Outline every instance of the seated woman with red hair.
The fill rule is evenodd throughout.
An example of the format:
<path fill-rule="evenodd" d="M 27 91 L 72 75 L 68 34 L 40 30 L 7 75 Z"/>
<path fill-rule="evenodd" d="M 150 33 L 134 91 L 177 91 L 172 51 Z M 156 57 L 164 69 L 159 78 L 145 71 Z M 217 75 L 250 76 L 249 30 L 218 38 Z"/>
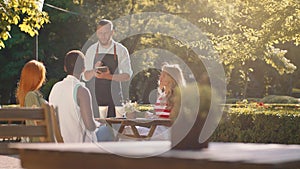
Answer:
<path fill-rule="evenodd" d="M 39 91 L 43 84 L 44 84 L 46 77 L 46 69 L 43 63 L 35 60 L 30 60 L 32 61 L 27 62 L 22 69 L 19 83 L 17 88 L 16 95 L 17 100 L 20 105 L 20 107 L 41 107 L 43 103 L 46 103 L 46 101 L 43 97 L 42 93 Z M 28 120 L 27 119 L 26 124 L 27 125 L 34 125 L 39 122 L 36 121 Z M 25 140 L 28 141 L 33 142 L 37 142 L 41 141 L 40 138 L 34 138 L 30 140 Z"/>

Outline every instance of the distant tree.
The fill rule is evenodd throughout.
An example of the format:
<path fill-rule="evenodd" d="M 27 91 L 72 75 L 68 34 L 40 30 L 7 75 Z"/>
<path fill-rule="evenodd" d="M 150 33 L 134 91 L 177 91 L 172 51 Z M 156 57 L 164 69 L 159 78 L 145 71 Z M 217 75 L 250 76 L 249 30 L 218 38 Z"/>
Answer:
<path fill-rule="evenodd" d="M 187 3 L 182 0 L 153 1 L 147 0 L 143 1 L 127 0 L 117 2 L 112 0 L 94 2 L 90 0 L 75 1 L 86 9 L 82 12 L 90 16 L 91 22 L 95 22 L 101 18 L 116 19 L 125 15 L 150 11 L 168 13 L 185 19 L 202 30 L 212 43 L 213 48 L 213 52 L 203 57 L 215 57 L 225 67 L 228 80 L 238 81 L 241 86 L 239 91 L 243 97 L 247 97 L 247 92 L 253 84 L 250 84 L 253 79 L 253 72 L 265 72 L 260 68 L 273 67 L 281 75 L 294 72 L 297 67 L 286 56 L 287 51 L 283 48 L 279 48 L 278 44 L 289 43 L 298 46 L 300 41 L 300 20 L 298 19 L 300 16 L 300 5 L 297 1 L 291 0 L 263 0 L 259 1 L 251 0 L 192 0 Z M 159 35 L 139 35 L 125 39 L 121 42 L 126 45 L 131 53 L 137 50 L 149 47 L 158 47 L 169 50 L 179 55 L 192 66 L 198 66 L 199 59 L 191 50 L 197 48 L 204 51 L 207 43 L 199 35 L 198 39 L 194 32 L 177 32 L 178 36 L 182 34 L 195 37 L 193 41 L 187 41 L 177 42 L 173 40 L 166 40 L 166 37 Z M 155 27 L 162 24 L 167 25 L 171 28 L 181 23 L 173 23 L 163 19 L 158 21 L 142 22 L 134 22 L 134 17 L 130 26 L 142 28 L 149 26 Z M 239 69 L 238 71 L 240 78 L 236 79 L 231 79 L 231 74 L 234 69 Z M 264 62 L 263 67 L 253 67 L 250 63 L 255 63 Z M 174 47 L 174 43 L 181 47 L 179 48 Z M 261 84 L 271 85 L 265 82 L 261 82 Z M 151 52 L 145 56 L 151 56 Z M 123 28 L 118 28 L 119 32 Z"/>
<path fill-rule="evenodd" d="M 205 17 L 200 17 L 199 22 L 203 23 L 207 29 L 206 28 L 206 33 L 210 38 L 214 44 L 214 48 L 218 53 L 220 57 L 220 61 L 227 65 L 236 63 L 245 64 L 245 61 L 259 59 L 263 60 L 268 64 L 275 68 L 281 74 L 293 72 L 296 68 L 285 56 L 287 51 L 276 47 L 275 46 L 280 43 L 291 42 L 298 46 L 300 43 L 300 19 L 300 5 L 298 1 L 290 0 L 283 0 L 279 1 L 275 0 L 263 0 L 259 1 L 251 0 L 210 0 L 209 6 L 213 7 L 212 15 Z"/>
<path fill-rule="evenodd" d="M 0 51 L 0 79 L 3 83 L 0 87 L 0 102 L 7 102 L 9 95 L 13 96 L 12 91 L 15 87 L 21 67 L 25 62 L 34 57 L 34 41 L 29 32 L 25 33 L 20 26 L 27 17 L 31 16 L 33 21 L 40 21 L 39 16 L 44 22 L 36 22 L 31 26 L 48 24 L 50 16 L 52 22 L 39 31 L 39 59 L 45 63 L 47 68 L 48 82 L 44 94 L 47 96 L 52 84 L 63 76 L 63 57 L 68 50 L 81 48 L 84 44 L 95 31 L 97 22 L 102 18 L 114 20 L 124 16 L 146 12 L 156 12 L 168 14 L 183 19 L 199 28 L 213 44 L 211 56 L 218 56 L 218 61 L 224 65 L 228 82 L 232 81 L 234 92 L 240 96 L 247 97 L 246 93 L 260 85 L 265 85 L 258 91 L 273 90 L 275 85 L 281 89 L 282 85 L 272 83 L 283 83 L 283 80 L 278 79 L 277 75 L 293 72 L 296 68 L 294 65 L 297 54 L 286 53 L 287 48 L 281 46 L 284 42 L 296 47 L 299 43 L 299 26 L 300 4 L 293 0 L 263 0 L 259 1 L 253 0 L 189 0 L 189 4 L 184 0 L 145 0 L 141 1 L 131 0 L 104 0 L 100 1 L 90 0 L 79 0 L 65 1 L 49 0 L 45 1 L 44 10 L 48 12 L 41 13 L 34 7 L 37 0 L 1 0 L 0 5 L 0 48 L 3 48 L 4 40 L 6 48 Z M 200 76 L 199 72 L 206 71 L 200 59 L 193 51 L 205 48 L 202 38 L 189 30 L 184 24 L 170 21 L 166 18 L 152 19 L 150 17 L 143 21 L 133 18 L 130 22 L 116 26 L 116 34 L 127 35 L 124 30 L 129 27 L 133 30 L 140 30 L 149 27 L 160 28 L 161 32 L 150 34 L 139 34 L 120 40 L 128 49 L 132 58 L 132 64 L 147 69 L 149 65 L 160 65 L 164 56 L 147 49 L 160 49 L 172 52 L 178 56 L 187 64 L 190 69 L 195 70 L 195 77 Z M 169 37 L 160 33 L 168 31 L 179 36 L 185 35 L 193 41 L 179 41 L 174 37 Z M 259 79 L 255 85 L 251 84 L 253 79 Z M 42 27 L 33 27 L 34 33 Z M 182 27 L 180 32 L 175 31 L 178 26 Z M 20 8 L 25 5 L 24 14 Z M 141 50 L 143 54 L 133 55 Z M 10 35 L 14 38 L 9 39 Z M 157 59 L 159 56 L 162 60 Z M 202 57 L 210 57 L 206 55 Z"/>
<path fill-rule="evenodd" d="M 278 86 L 285 86 L 279 81 L 275 82 L 268 77 L 271 70 L 265 68 L 272 67 L 278 72 L 277 77 L 285 74 L 292 73 L 296 70 L 295 59 L 293 63 L 286 55 L 288 51 L 282 48 L 283 44 L 291 44 L 299 48 L 300 40 L 300 5 L 299 1 L 291 0 L 262 0 L 258 1 L 254 0 L 205 0 L 200 2 L 196 1 L 192 1 L 193 6 L 188 9 L 202 9 L 197 11 L 200 13 L 186 13 L 185 15 L 189 20 L 193 19 L 195 24 L 204 31 L 205 35 L 210 39 L 213 44 L 213 48 L 217 55 L 217 60 L 224 65 L 227 75 L 227 82 L 233 81 L 242 85 L 239 92 L 243 97 L 247 97 L 247 92 L 253 79 L 251 77 L 254 72 L 260 72 L 260 75 L 265 76 L 265 85 Z M 205 48 L 205 44 L 200 39 L 196 41 L 183 42 L 179 45 L 188 47 Z M 240 78 L 236 79 L 232 79 L 232 71 L 237 69 L 240 74 Z M 262 62 L 266 63 L 264 67 L 254 67 L 250 64 L 254 63 Z M 205 6 L 205 9 L 201 8 L 200 5 Z M 273 82 L 277 84 L 269 84 Z"/>
<path fill-rule="evenodd" d="M 34 36 L 38 34 L 38 32 L 45 23 L 49 23 L 49 18 L 47 13 L 43 11 L 40 10 L 38 5 L 39 1 L 40 0 L 1 0 L 0 3 L 0 49 L 4 48 L 5 46 L 4 41 L 11 37 L 11 33 L 10 35 L 12 25 L 18 25 L 20 30 L 28 34 L 33 37 Z"/>
<path fill-rule="evenodd" d="M 39 30 L 38 45 L 39 49 L 38 52 L 39 60 L 45 64 L 47 69 L 47 79 L 46 84 L 41 88 L 45 98 L 47 99 L 53 84 L 64 76 L 63 65 L 63 58 L 66 52 L 71 49 L 80 49 L 86 39 L 84 38 L 78 39 L 86 36 L 86 32 L 78 32 L 78 30 L 85 30 L 81 27 L 78 26 L 82 24 L 81 23 L 77 16 L 48 7 L 45 2 L 43 9 L 45 11 L 48 21 L 51 17 L 51 24 L 44 24 L 42 29 Z M 32 37 L 29 33 L 26 33 L 20 29 L 19 25 L 12 24 L 10 32 L 11 37 L 5 41 L 5 48 L 0 50 L 0 81 L 3 81 L 0 85 L 0 104 L 15 104 L 15 93 L 21 70 L 25 63 L 30 60 L 35 59 L 36 39 Z M 63 8 L 68 8 L 72 10 L 72 5 L 74 6 L 73 2 L 63 1 L 47 0 L 47 3 L 53 4 Z M 23 18 L 26 16 L 22 13 L 19 18 Z"/>

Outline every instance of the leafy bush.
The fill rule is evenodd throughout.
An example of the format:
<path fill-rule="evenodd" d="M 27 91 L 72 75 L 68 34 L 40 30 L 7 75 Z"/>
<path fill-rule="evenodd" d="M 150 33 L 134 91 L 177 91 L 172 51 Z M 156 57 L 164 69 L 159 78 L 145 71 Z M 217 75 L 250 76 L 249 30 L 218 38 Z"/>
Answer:
<path fill-rule="evenodd" d="M 243 108 L 230 108 L 228 112 L 223 114 L 223 117 L 218 127 L 212 136 L 210 141 L 231 142 L 238 142 L 261 143 L 269 143 L 292 144 L 300 144 L 300 115 L 299 111 L 295 110 L 287 109 L 271 110 L 267 109 L 256 109 L 248 107 Z"/>
<path fill-rule="evenodd" d="M 226 100 L 226 104 L 235 104 L 243 101 L 244 99 L 231 98 L 227 98 Z M 247 98 L 247 100 L 246 98 L 247 102 L 260 102 L 261 98 Z"/>
<path fill-rule="evenodd" d="M 45 99 L 48 100 L 49 95 L 52 88 L 55 83 L 59 81 L 58 79 L 54 78 L 50 79 L 49 79 L 43 87 L 42 85 L 41 92 L 42 92 Z"/>
<path fill-rule="evenodd" d="M 292 88 L 292 91 L 291 96 L 299 98 L 300 96 L 300 89 L 298 88 Z"/>
<path fill-rule="evenodd" d="M 260 102 L 261 98 L 247 98 L 248 102 Z"/>
<path fill-rule="evenodd" d="M 226 101 L 227 104 L 234 104 L 240 101 L 240 99 L 232 98 L 227 98 Z"/>
<path fill-rule="evenodd" d="M 247 102 L 254 102 L 271 103 L 284 103 L 284 104 L 288 103 L 292 104 L 296 104 L 300 103 L 298 98 L 293 97 L 289 96 L 275 95 L 269 95 L 262 98 L 250 98 L 244 99 L 230 98 L 226 99 L 226 103 L 229 104 L 234 104 L 239 103 L 244 101 L 242 100 L 247 100 Z"/>
<path fill-rule="evenodd" d="M 294 104 L 299 103 L 299 100 L 296 98 L 289 96 L 284 96 L 274 95 L 271 95 L 267 96 L 261 99 L 260 102 L 267 103 L 296 103 Z"/>

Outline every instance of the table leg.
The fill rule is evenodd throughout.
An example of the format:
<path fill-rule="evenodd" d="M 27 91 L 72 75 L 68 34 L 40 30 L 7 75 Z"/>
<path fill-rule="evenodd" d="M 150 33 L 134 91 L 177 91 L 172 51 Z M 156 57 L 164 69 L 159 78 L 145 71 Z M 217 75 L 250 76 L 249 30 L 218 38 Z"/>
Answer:
<path fill-rule="evenodd" d="M 141 138 L 141 137 L 135 125 L 130 125 L 131 129 L 132 130 L 135 137 L 137 138 Z"/>
<path fill-rule="evenodd" d="M 123 133 L 124 130 L 126 125 L 125 126 L 122 122 L 121 125 L 116 135 L 115 141 L 119 141 L 119 137 L 120 139 L 119 135 Z"/>
<path fill-rule="evenodd" d="M 150 130 L 147 136 L 149 138 L 151 138 L 152 137 L 157 126 L 158 125 L 154 124 L 152 126 L 151 124 Z"/>

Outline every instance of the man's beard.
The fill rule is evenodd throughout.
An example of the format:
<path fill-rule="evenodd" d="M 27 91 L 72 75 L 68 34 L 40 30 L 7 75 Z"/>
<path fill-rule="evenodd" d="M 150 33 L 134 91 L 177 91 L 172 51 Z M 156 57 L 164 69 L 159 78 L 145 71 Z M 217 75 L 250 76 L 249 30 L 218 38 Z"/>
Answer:
<path fill-rule="evenodd" d="M 100 45 L 102 46 L 106 46 L 110 44 L 110 40 L 107 40 L 103 42 L 104 41 L 99 40 Z"/>

